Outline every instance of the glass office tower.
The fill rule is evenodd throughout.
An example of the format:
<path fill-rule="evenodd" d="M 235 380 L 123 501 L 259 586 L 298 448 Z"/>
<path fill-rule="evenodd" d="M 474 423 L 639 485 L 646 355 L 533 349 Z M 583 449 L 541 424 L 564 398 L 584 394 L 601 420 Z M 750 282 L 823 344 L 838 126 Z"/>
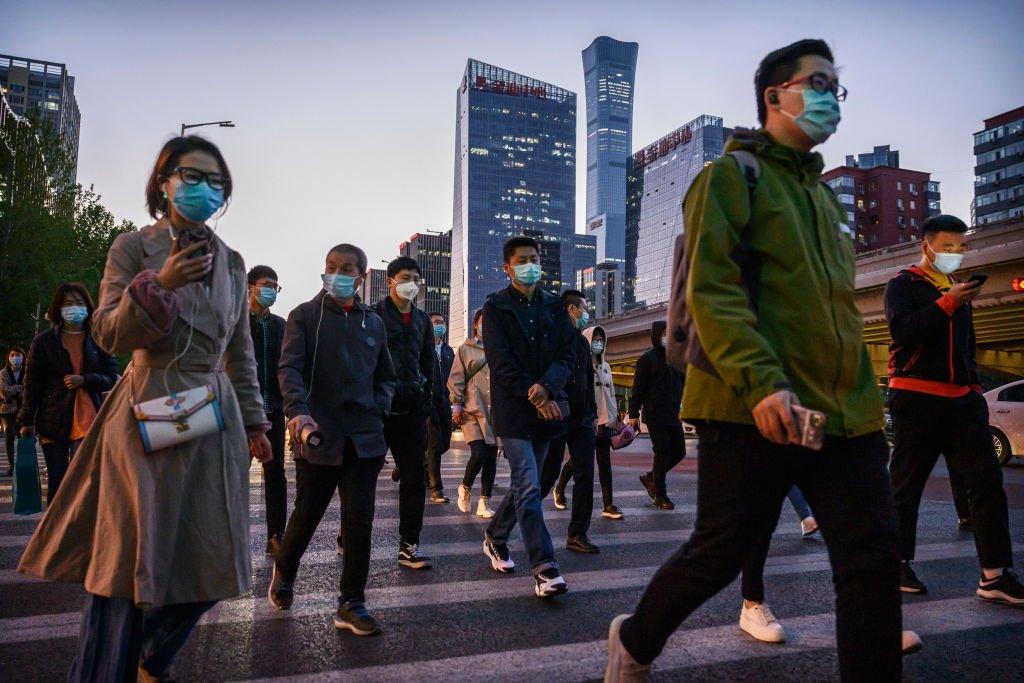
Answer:
<path fill-rule="evenodd" d="M 482 306 L 487 296 L 509 284 L 503 270 L 502 245 L 509 237 L 520 234 L 540 234 L 545 239 L 543 285 L 561 290 L 575 282 L 576 271 L 581 269 L 575 262 L 576 93 L 494 66 L 470 59 L 457 94 L 450 319 L 450 343 L 456 347 L 465 339 L 474 311 Z"/>

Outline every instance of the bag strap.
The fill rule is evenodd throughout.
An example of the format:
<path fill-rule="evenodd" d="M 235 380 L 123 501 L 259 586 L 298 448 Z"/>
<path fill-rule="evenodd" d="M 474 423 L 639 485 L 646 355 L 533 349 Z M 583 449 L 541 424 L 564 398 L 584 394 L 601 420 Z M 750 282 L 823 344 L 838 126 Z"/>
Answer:
<path fill-rule="evenodd" d="M 754 201 L 754 196 L 760 176 L 760 163 L 754 154 L 746 150 L 733 150 L 728 153 L 737 164 L 744 178 L 748 191 L 748 221 L 740 233 L 740 241 L 732 255 L 733 260 L 738 264 L 741 270 L 741 279 L 747 292 L 751 308 L 756 312 L 758 308 L 760 289 L 760 259 L 750 248 L 752 227 L 751 223 Z"/>

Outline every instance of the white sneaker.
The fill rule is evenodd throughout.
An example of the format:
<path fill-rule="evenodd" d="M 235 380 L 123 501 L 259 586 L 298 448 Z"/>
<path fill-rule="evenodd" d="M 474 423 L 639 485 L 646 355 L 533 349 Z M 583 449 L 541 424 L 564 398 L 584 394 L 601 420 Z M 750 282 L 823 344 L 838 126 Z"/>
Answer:
<path fill-rule="evenodd" d="M 458 493 L 457 504 L 460 511 L 464 513 L 469 513 L 471 509 L 471 490 L 463 485 L 460 484 L 458 488 Z"/>
<path fill-rule="evenodd" d="M 651 665 L 642 665 L 636 662 L 623 645 L 620 638 L 620 630 L 622 623 L 631 615 L 623 614 L 614 618 L 609 627 L 608 646 L 608 660 L 605 671 L 604 683 L 645 683 L 651 680 Z"/>
<path fill-rule="evenodd" d="M 739 623 L 741 629 L 759 641 L 771 643 L 782 643 L 786 640 L 784 629 L 774 616 L 766 604 L 760 603 L 748 608 L 745 604 L 742 608 Z"/>
<path fill-rule="evenodd" d="M 815 518 L 812 516 L 801 520 L 800 524 L 802 536 L 806 538 L 813 535 L 818 532 L 819 528 Z"/>
<path fill-rule="evenodd" d="M 490 519 L 495 515 L 494 510 L 489 507 L 489 497 L 485 497 L 481 496 L 478 501 L 476 516 L 486 519 Z"/>
<path fill-rule="evenodd" d="M 921 639 L 914 631 L 908 630 L 904 630 L 902 633 L 902 653 L 904 656 L 918 652 L 922 649 L 922 643 Z"/>

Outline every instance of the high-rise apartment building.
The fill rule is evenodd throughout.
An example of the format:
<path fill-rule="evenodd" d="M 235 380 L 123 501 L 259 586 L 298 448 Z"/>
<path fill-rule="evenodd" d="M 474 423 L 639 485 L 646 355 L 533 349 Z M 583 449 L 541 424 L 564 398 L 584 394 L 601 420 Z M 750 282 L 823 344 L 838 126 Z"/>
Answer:
<path fill-rule="evenodd" d="M 451 279 L 451 230 L 442 233 L 434 232 L 415 233 L 407 241 L 399 244 L 399 255 L 415 258 L 421 270 L 422 284 L 416 305 L 428 313 L 439 312 L 448 320 Z"/>
<path fill-rule="evenodd" d="M 370 268 L 359 288 L 359 293 L 360 300 L 368 306 L 372 306 L 388 296 L 389 292 L 387 284 L 387 274 L 385 269 Z"/>
<path fill-rule="evenodd" d="M 576 94 L 568 90 L 470 58 L 457 93 L 451 284 L 450 342 L 457 347 L 467 335 L 473 312 L 482 306 L 487 295 L 507 286 L 508 280 L 503 271 L 502 244 L 513 235 L 540 233 L 544 241 L 545 286 L 561 288 L 576 280 L 575 201 L 576 143 Z"/>
<path fill-rule="evenodd" d="M 62 146 L 70 161 L 70 183 L 76 180 L 81 115 L 75 95 L 75 78 L 69 75 L 65 64 L 4 55 L 0 55 L 0 88 L 6 96 L 12 112 L 19 115 L 38 114 L 40 126 L 47 126 L 60 137 Z"/>
<path fill-rule="evenodd" d="M 976 156 L 975 177 L 975 196 L 973 204 L 974 221 L 976 225 L 983 225 L 1007 220 L 1024 216 L 1024 105 L 991 118 L 984 121 L 984 129 L 974 134 L 974 152 Z"/>
<path fill-rule="evenodd" d="M 614 263 L 604 262 L 583 270 L 578 276 L 577 288 L 584 293 L 593 319 L 598 320 L 621 314 L 623 310 L 623 302 L 624 288 L 621 280 L 624 276 L 624 270 Z"/>

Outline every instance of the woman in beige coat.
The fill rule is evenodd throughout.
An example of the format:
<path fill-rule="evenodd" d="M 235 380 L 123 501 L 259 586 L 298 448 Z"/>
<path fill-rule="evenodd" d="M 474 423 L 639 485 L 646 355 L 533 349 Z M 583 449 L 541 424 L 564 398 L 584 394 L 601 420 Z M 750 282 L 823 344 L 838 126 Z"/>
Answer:
<path fill-rule="evenodd" d="M 95 681 L 161 678 L 203 613 L 218 601 L 236 596 L 249 589 L 251 575 L 248 508 L 250 454 L 264 461 L 271 458 L 247 318 L 246 273 L 241 257 L 227 246 L 204 224 L 231 196 L 231 176 L 219 150 L 209 141 L 192 136 L 171 139 L 161 151 L 147 187 L 147 201 L 156 224 L 119 236 L 110 249 L 91 330 L 98 344 L 112 354 L 132 353 L 131 368 L 107 398 L 81 444 L 61 486 L 24 553 L 18 571 L 47 580 L 82 583 L 89 594 L 83 614 L 78 654 L 70 672 L 70 680 Z M 213 389 L 221 414 L 220 431 L 146 453 L 132 405 L 208 384 Z"/>
<path fill-rule="evenodd" d="M 468 513 L 471 509 L 471 490 L 477 474 L 481 472 L 481 496 L 478 502 L 476 514 L 483 518 L 492 518 L 494 513 L 489 504 L 496 473 L 497 459 L 497 446 L 490 419 L 490 377 L 483 346 L 483 310 L 479 309 L 474 315 L 473 328 L 474 334 L 463 343 L 455 359 L 448 381 L 453 420 L 460 426 L 471 453 L 458 494 L 458 504 L 460 511 Z"/>

